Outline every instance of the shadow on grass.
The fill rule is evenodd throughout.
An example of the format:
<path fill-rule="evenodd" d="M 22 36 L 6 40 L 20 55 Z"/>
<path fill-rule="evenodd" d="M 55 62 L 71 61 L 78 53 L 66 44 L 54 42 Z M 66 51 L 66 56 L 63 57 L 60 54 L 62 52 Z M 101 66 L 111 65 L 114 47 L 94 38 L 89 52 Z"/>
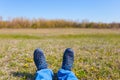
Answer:
<path fill-rule="evenodd" d="M 53 80 L 58 80 L 57 77 L 57 73 L 54 73 L 54 75 Z"/>
<path fill-rule="evenodd" d="M 20 77 L 21 79 L 28 80 L 34 80 L 34 78 L 35 74 L 28 73 L 24 72 L 11 72 L 11 74 L 15 77 Z M 54 75 L 53 80 L 57 80 L 57 73 L 54 73 Z"/>
<path fill-rule="evenodd" d="M 35 74 L 28 73 L 24 72 L 11 72 L 11 74 L 15 77 L 20 77 L 21 79 L 28 80 L 34 80 L 34 76 Z"/>

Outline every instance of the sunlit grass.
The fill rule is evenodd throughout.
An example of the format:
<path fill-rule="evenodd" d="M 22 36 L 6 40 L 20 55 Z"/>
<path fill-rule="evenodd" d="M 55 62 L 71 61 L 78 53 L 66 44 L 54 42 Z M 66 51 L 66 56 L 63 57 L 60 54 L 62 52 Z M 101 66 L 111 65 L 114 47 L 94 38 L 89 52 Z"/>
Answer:
<path fill-rule="evenodd" d="M 13 31 L 13 33 L 8 30 L 7 32 L 3 31 L 0 32 L 0 80 L 33 80 L 34 76 L 35 71 L 36 73 L 36 68 L 33 61 L 33 53 L 36 48 L 42 48 L 46 56 L 46 58 L 50 68 L 56 73 L 59 69 L 61 66 L 62 58 L 64 50 L 69 47 L 72 48 L 75 52 L 75 60 L 74 64 L 73 71 L 79 79 L 96 80 L 116 80 L 120 79 L 120 34 L 119 30 L 114 31 L 112 30 L 103 30 L 104 32 L 98 30 L 98 32 L 93 29 L 93 32 L 90 28 L 90 33 L 89 31 L 88 33 L 89 29 L 84 29 L 84 31 L 80 29 L 76 30 L 77 29 L 70 29 L 70 32 L 64 32 L 66 31 L 64 30 L 69 31 L 69 29 L 63 29 L 57 30 L 57 32 L 55 35 L 56 30 L 52 29 L 51 30 L 51 31 L 46 32 L 45 28 L 42 32 L 42 29 L 40 33 L 38 29 L 35 33 L 35 30 L 26 30 L 26 32 L 21 30 L 20 32 L 16 30 Z M 108 31 L 110 32 L 105 32 Z"/>
<path fill-rule="evenodd" d="M 3 39 L 64 39 L 77 38 L 120 38 L 120 34 L 70 34 L 62 35 L 64 34 L 60 35 L 45 35 L 47 36 L 41 35 L 30 35 L 26 34 L 28 35 L 24 34 L 0 34 L 0 38 Z"/>

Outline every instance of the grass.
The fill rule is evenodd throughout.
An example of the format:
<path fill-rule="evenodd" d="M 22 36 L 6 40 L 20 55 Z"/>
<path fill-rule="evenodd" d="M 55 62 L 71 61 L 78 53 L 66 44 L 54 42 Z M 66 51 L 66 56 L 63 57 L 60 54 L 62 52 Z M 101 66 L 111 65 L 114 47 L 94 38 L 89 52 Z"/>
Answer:
<path fill-rule="evenodd" d="M 120 30 L 100 29 L 50 29 L 1 29 L 0 32 L 0 80 L 33 80 L 35 71 L 36 71 L 36 68 L 33 62 L 33 51 L 37 48 L 41 48 L 45 52 L 46 58 L 50 68 L 55 72 L 53 73 L 57 73 L 57 72 L 61 66 L 62 58 L 64 50 L 69 47 L 73 48 L 75 52 L 75 59 L 73 71 L 77 77 L 81 80 L 119 80 L 120 78 Z"/>

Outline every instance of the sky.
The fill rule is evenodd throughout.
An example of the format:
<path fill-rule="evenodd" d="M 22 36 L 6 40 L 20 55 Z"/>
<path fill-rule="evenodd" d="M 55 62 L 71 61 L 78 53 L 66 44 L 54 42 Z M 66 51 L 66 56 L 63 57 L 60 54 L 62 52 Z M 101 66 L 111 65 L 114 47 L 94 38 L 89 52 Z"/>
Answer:
<path fill-rule="evenodd" d="M 0 0 L 0 16 L 2 16 L 4 20 L 5 19 L 6 19 L 18 17 L 23 17 L 31 19 L 36 18 L 36 19 L 40 18 L 51 19 L 60 19 L 71 20 L 80 21 L 87 20 L 91 22 L 108 22 L 106 23 L 115 22 L 120 22 L 120 0 Z"/>

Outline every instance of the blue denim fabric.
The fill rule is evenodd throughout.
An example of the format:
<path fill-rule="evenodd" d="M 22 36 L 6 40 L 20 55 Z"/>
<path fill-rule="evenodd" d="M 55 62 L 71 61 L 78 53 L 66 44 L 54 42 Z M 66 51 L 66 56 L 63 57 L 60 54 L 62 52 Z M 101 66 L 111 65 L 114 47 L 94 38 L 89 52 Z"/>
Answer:
<path fill-rule="evenodd" d="M 54 75 L 52 70 L 50 69 L 42 69 L 38 71 L 37 71 L 35 76 L 35 80 L 52 80 L 52 79 Z M 68 70 L 60 69 L 57 74 L 58 78 L 58 80 L 79 80 L 77 78 L 73 72 Z"/>
<path fill-rule="evenodd" d="M 37 71 L 35 75 L 35 80 L 52 80 L 53 75 L 54 75 L 52 70 L 50 69 L 42 69 L 38 71 Z"/>
<path fill-rule="evenodd" d="M 58 78 L 58 80 L 78 80 L 74 73 L 73 72 L 68 70 L 60 69 L 57 74 Z"/>

